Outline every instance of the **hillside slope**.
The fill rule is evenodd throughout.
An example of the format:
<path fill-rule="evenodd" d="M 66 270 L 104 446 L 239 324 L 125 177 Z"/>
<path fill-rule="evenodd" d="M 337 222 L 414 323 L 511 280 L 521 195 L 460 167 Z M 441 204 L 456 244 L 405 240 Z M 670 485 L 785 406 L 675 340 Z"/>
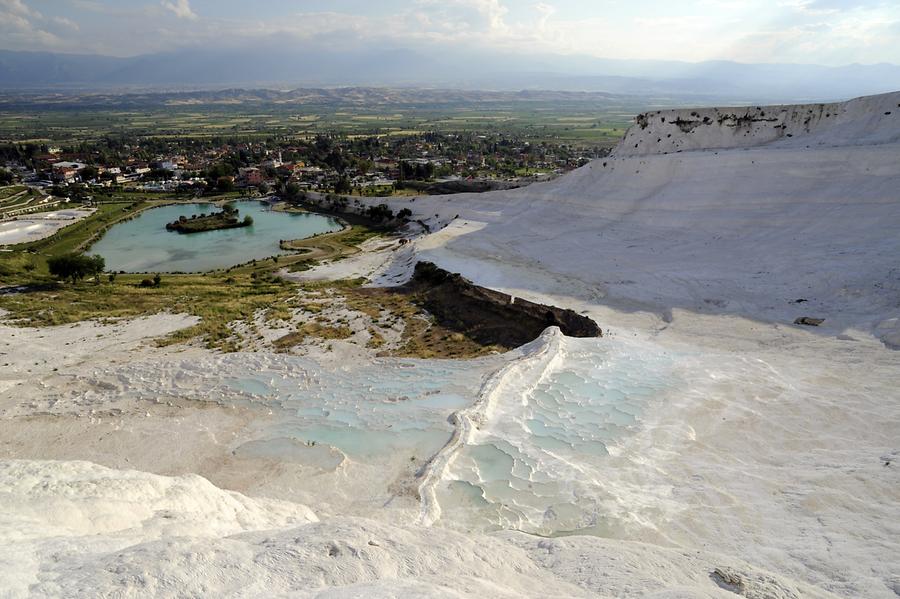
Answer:
<path fill-rule="evenodd" d="M 427 259 L 489 287 L 590 315 L 604 328 L 604 338 L 567 339 L 552 328 L 490 375 L 455 372 L 416 371 L 411 360 L 378 359 L 362 368 L 338 353 L 332 362 L 264 353 L 215 355 L 200 348 L 163 349 L 144 342 L 146 332 L 164 333 L 176 318 L 48 329 L 11 328 L 0 344 L 12 371 L 0 392 L 0 413 L 25 416 L 7 421 L 0 473 L 0 587 L 11 597 L 177 596 L 380 597 L 677 597 L 690 599 L 845 597 L 895 599 L 900 593 L 900 469 L 900 360 L 882 344 L 900 345 L 900 196 L 900 123 L 886 106 L 900 101 L 897 94 L 833 106 L 789 138 L 774 126 L 803 124 L 810 106 L 742 109 L 782 115 L 782 121 L 736 136 L 725 122 L 671 135 L 684 147 L 668 154 L 621 144 L 615 154 L 551 183 L 500 193 L 390 200 L 396 208 L 409 206 L 432 231 L 404 244 L 387 244 L 301 274 L 371 275 L 376 284 L 396 284 L 411 275 L 417 259 Z M 415 494 L 401 477 L 396 503 L 368 490 L 360 498 L 375 521 L 330 514 L 334 494 L 355 493 L 355 472 L 386 472 L 359 450 L 359 468 L 296 476 L 285 499 L 308 497 L 323 506 L 315 515 L 302 506 L 220 490 L 196 476 L 133 472 L 124 442 L 152 469 L 174 468 L 161 454 L 177 454 L 179 471 L 233 465 L 244 443 L 298 441 L 335 431 L 321 443 L 359 443 L 378 413 L 399 436 L 417 438 L 431 421 L 414 404 L 440 400 L 443 392 L 466 405 L 449 419 L 456 433 L 425 470 L 392 444 L 384 447 L 424 479 Z M 280 471 L 301 473 L 296 451 L 272 450 L 251 471 L 255 490 Z M 68 459 L 103 459 L 113 464 L 39 461 L 58 450 Z M 790 324 L 803 314 L 827 319 L 818 330 Z M 630 136 L 663 133 L 661 117 Z M 252 408 L 259 414 L 236 430 L 234 420 Z M 424 500 L 412 514 L 402 506 L 415 496 Z M 24 451 L 16 452 L 12 437 L 30 437 Z M 470 385 L 479 389 L 475 401 L 461 400 Z M 670 114 L 677 121 L 693 118 L 690 110 Z M 529 521 L 548 528 L 527 535 Z M 179 435 L 176 453 L 165 443 Z M 242 485 L 237 475 L 220 483 Z"/>
<path fill-rule="evenodd" d="M 498 378 L 500 392 L 486 392 L 485 411 L 461 419 L 461 448 L 454 446 L 434 492 L 442 525 L 454 526 L 472 514 L 453 505 L 450 488 L 461 483 L 478 497 L 494 498 L 498 524 L 525 530 L 565 520 L 564 530 L 587 530 L 601 536 L 729 555 L 844 597 L 896 598 L 900 584 L 886 557 L 898 553 L 897 433 L 900 420 L 899 365 L 892 348 L 900 347 L 900 118 L 891 107 L 900 104 L 900 93 L 829 105 L 671 111 L 643 117 L 609 158 L 599 160 L 555 181 L 512 191 L 391 201 L 395 208 L 409 207 L 432 231 L 395 250 L 381 269 L 347 260 L 319 270 L 345 276 L 372 276 L 376 284 L 393 285 L 405 280 L 417 260 L 428 260 L 477 282 L 529 300 L 570 308 L 594 318 L 606 336 L 586 344 L 572 339 L 545 349 L 546 356 Z M 610 388 L 618 399 L 645 402 L 637 425 L 596 462 L 588 451 L 571 457 L 572 445 L 601 434 L 591 413 L 605 404 Z M 535 474 L 497 491 L 498 462 Z M 528 495 L 535 479 L 563 488 L 564 503 L 554 491 L 550 506 Z M 702 119 L 713 114 L 770 118 L 738 128 L 734 119 Z M 756 592 L 744 587 L 743 596 L 807 596 L 808 592 Z M 792 324 L 804 315 L 826 319 L 818 328 Z M 580 426 L 589 429 L 579 441 L 569 433 Z M 698 121 L 683 129 L 677 121 Z"/>
<path fill-rule="evenodd" d="M 875 332 L 888 343 L 900 346 L 898 318 L 900 231 L 900 92 L 831 105 L 666 111 L 642 116 L 612 154 L 558 180 L 518 190 L 481 195 L 421 198 L 409 206 L 418 214 L 450 226 L 419 244 L 421 256 L 483 284 L 497 286 L 525 296 L 567 289 L 567 295 L 595 305 L 601 303 L 622 309 L 654 311 L 668 318 L 673 309 L 740 315 L 770 322 L 790 323 L 803 314 L 827 319 L 823 330 L 836 334 L 849 327 Z"/>
<path fill-rule="evenodd" d="M 636 117 L 636 125 L 631 127 L 615 151 L 618 157 L 662 154 L 694 150 L 725 149 L 756 147 L 778 143 L 776 147 L 838 146 L 895 143 L 900 141 L 900 97 L 896 94 L 882 94 L 839 103 L 754 107 L 667 110 L 644 113 Z"/>

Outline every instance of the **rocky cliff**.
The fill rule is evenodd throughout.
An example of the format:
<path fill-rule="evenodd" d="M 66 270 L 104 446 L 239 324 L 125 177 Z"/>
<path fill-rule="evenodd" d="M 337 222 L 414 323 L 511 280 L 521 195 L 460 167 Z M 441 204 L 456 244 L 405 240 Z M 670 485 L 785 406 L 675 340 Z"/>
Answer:
<path fill-rule="evenodd" d="M 443 326 L 463 332 L 473 339 L 485 345 L 498 345 L 510 348 L 517 347 L 535 339 L 548 327 L 554 326 L 559 327 L 563 334 L 573 337 L 602 337 L 602 330 L 594 321 L 573 311 L 531 302 L 474 284 L 460 275 L 446 271 L 429 262 L 418 262 L 415 267 L 415 273 L 409 285 L 410 290 L 419 295 L 424 306 Z"/>
<path fill-rule="evenodd" d="M 900 138 L 900 102 L 897 92 L 861 98 L 839 103 L 744 107 L 661 110 L 639 114 L 631 128 L 615 150 L 613 155 L 621 157 L 673 153 L 701 149 L 716 149 L 753 147 L 780 141 L 792 145 L 831 146 L 897 142 Z"/>

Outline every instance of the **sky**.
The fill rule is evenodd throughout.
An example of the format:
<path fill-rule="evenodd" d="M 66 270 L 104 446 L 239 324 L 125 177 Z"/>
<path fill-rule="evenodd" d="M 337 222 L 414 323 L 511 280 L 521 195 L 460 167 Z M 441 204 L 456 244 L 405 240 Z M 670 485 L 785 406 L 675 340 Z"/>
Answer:
<path fill-rule="evenodd" d="M 326 44 L 358 43 L 413 48 L 426 45 L 530 54 L 582 55 L 619 59 L 724 60 L 835 65 L 858 63 L 900 63 L 900 0 L 495 0 L 156 0 L 0 0 L 0 49 L 132 56 L 192 47 L 239 46 L 276 40 Z"/>

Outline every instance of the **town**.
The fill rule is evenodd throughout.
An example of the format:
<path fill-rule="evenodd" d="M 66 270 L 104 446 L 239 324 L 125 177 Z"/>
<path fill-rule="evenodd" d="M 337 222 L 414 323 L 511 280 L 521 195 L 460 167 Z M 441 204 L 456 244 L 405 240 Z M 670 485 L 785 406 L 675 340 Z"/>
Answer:
<path fill-rule="evenodd" d="M 238 191 L 248 196 L 275 194 L 291 197 L 309 191 L 365 196 L 386 196 L 497 190 L 552 179 L 609 152 L 607 147 L 540 141 L 506 133 L 426 133 L 399 136 L 319 134 L 307 141 L 275 137 L 251 141 L 222 137 L 165 139 L 109 136 L 97 141 L 83 141 L 69 146 L 32 143 L 0 143 L 0 185 L 20 184 L 0 193 L 0 218 L 11 218 L 35 212 L 50 211 L 70 202 L 90 204 L 118 192 L 179 192 L 199 195 Z"/>

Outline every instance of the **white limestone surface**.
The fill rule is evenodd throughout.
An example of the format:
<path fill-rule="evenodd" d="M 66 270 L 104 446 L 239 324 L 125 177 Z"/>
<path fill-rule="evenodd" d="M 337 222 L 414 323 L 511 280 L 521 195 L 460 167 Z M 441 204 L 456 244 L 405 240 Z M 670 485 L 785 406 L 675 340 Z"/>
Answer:
<path fill-rule="evenodd" d="M 30 342 L 42 333 L 7 329 L 0 402 L 10 429 L 23 426 L 41 439 L 3 438 L 21 460 L 1 462 L 0 587 L 8 596 L 446 596 L 742 597 L 752 598 L 859 597 L 889 599 L 900 595 L 900 399 L 897 342 L 900 288 L 900 93 L 832 105 L 661 112 L 632 129 L 615 153 L 556 181 L 509 192 L 396 200 L 433 230 L 403 248 L 353 257 L 307 274 L 362 273 L 381 286 L 408 278 L 416 259 L 426 259 L 514 295 L 568 307 L 595 317 L 607 333 L 603 340 L 564 340 L 552 331 L 530 346 L 497 360 L 493 376 L 475 368 L 461 405 L 427 405 L 442 370 L 423 364 L 420 413 L 385 402 L 416 387 L 415 377 L 401 382 L 402 393 L 383 379 L 401 364 L 354 365 L 309 384 L 314 367 L 259 353 L 223 358 L 195 350 L 180 358 L 132 349 L 132 343 L 95 343 L 78 331 L 86 349 L 61 345 L 77 337 L 70 329 L 48 330 L 38 352 Z M 112 463 L 103 443 L 134 426 L 134 412 L 162 397 L 180 412 L 147 414 L 170 443 L 172 429 L 227 391 L 209 382 L 232 377 L 254 406 L 272 411 L 265 419 L 248 412 L 253 433 L 293 432 L 259 440 L 241 431 L 208 428 L 204 445 L 185 435 L 184 451 L 163 452 L 150 438 L 120 450 L 153 474 L 66 462 L 41 462 L 57 439 Z M 341 451 L 382 427 L 408 431 L 417 423 L 450 438 L 430 460 L 413 460 L 396 450 L 388 485 L 357 475 L 380 467 L 362 451 Z M 342 429 L 328 441 L 364 469 L 330 468 L 329 458 L 280 440 L 338 422 Z M 90 430 L 75 441 L 57 426 L 60 418 L 83 409 L 112 412 L 114 427 Z M 367 503 L 366 519 L 349 518 L 337 507 L 340 488 Z M 318 523 L 292 501 L 330 506 Z M 190 467 L 215 475 L 217 487 L 182 473 Z M 800 315 L 826 319 L 818 329 L 791 324 Z M 328 466 L 294 472 L 290 461 L 302 458 Z M 293 393 L 298 409 L 284 422 L 279 411 Z M 240 498 L 216 487 L 249 489 L 259 496 Z"/>
<path fill-rule="evenodd" d="M 61 229 L 75 223 L 92 214 L 96 209 L 79 209 L 77 210 L 63 210 L 54 212 L 40 213 L 35 215 L 11 218 L 0 222 L 0 245 L 12 245 L 40 240 L 52 235 Z"/>

